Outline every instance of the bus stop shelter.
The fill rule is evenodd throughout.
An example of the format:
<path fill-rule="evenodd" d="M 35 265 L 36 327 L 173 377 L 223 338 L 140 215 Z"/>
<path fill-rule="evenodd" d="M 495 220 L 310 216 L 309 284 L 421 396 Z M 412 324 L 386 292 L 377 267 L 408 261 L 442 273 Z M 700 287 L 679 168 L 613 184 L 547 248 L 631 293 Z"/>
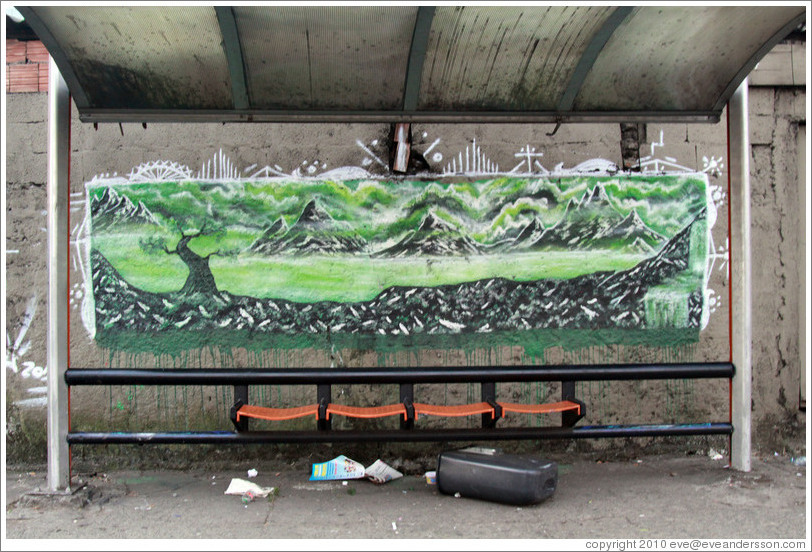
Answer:
<path fill-rule="evenodd" d="M 750 471 L 751 318 L 750 213 L 747 75 L 773 47 L 806 20 L 807 6 L 802 2 L 757 6 L 614 6 L 610 5 L 436 6 L 399 5 L 321 6 L 20 6 L 19 11 L 50 52 L 48 208 L 49 264 L 48 354 L 49 378 L 48 427 L 48 486 L 54 491 L 69 487 L 68 396 L 64 375 L 68 365 L 68 245 L 70 105 L 72 97 L 82 122 L 224 122 L 513 123 L 558 125 L 574 123 L 717 123 L 727 107 L 731 228 L 731 361 L 737 369 L 731 384 L 732 468 Z"/>

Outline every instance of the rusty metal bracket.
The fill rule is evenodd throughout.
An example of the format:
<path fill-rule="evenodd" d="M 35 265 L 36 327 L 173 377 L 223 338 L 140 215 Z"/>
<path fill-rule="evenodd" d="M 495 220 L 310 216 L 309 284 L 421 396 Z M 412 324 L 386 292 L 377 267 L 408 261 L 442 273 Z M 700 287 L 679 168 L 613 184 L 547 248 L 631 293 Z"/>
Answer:
<path fill-rule="evenodd" d="M 407 173 L 408 167 L 411 152 L 411 125 L 408 123 L 397 123 L 395 127 L 392 147 L 394 152 L 391 170 L 398 173 Z"/>

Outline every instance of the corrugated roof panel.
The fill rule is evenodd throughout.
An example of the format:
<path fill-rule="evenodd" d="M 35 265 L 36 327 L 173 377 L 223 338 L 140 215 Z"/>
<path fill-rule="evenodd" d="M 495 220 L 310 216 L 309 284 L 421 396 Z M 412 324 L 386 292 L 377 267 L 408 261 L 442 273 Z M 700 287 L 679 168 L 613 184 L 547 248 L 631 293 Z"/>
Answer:
<path fill-rule="evenodd" d="M 398 109 L 402 106 L 404 84 L 417 7 L 333 7 L 234 7 L 246 67 L 249 95 L 253 109 L 317 109 L 384 110 Z"/>
<path fill-rule="evenodd" d="M 569 7 L 565 6 L 527 7 L 437 7 L 423 70 L 419 109 L 432 110 L 452 109 L 459 110 L 555 110 L 575 68 L 593 36 L 614 11 L 615 7 Z"/>
<path fill-rule="evenodd" d="M 183 7 L 92 7 L 54 6 L 36 11 L 42 21 L 61 46 L 92 106 L 105 108 L 148 109 L 228 109 L 232 107 L 228 70 L 214 8 L 197 6 Z"/>
<path fill-rule="evenodd" d="M 676 6 L 639 8 L 618 28 L 597 59 L 575 103 L 575 110 L 594 111 L 651 110 L 668 111 L 713 109 L 716 101 L 753 54 L 802 9 L 777 5 L 740 7 L 716 6 Z"/>
<path fill-rule="evenodd" d="M 805 19 L 806 6 L 478 6 L 174 6 L 85 6 L 18 6 L 52 55 L 72 92 L 82 121 L 302 121 L 435 122 L 717 121 L 726 102 L 757 61 Z"/>

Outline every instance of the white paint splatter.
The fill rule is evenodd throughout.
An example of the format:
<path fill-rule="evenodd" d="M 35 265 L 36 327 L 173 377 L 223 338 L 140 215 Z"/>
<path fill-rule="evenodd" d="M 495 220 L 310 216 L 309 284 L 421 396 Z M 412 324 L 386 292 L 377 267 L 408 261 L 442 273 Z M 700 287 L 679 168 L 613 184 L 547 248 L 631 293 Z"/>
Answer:
<path fill-rule="evenodd" d="M 184 326 L 191 321 L 191 316 L 187 316 L 187 318 L 182 321 L 176 322 L 175 325 L 176 327 L 180 328 Z"/>
<path fill-rule="evenodd" d="M 388 164 L 385 163 L 380 159 L 366 146 L 364 144 L 361 140 L 356 140 L 356 144 L 372 159 L 374 160 L 383 167 L 388 169 Z M 372 145 L 375 146 L 378 144 L 377 140 L 373 140 Z"/>
<path fill-rule="evenodd" d="M 456 323 L 442 319 L 438 318 L 438 322 L 445 327 L 453 331 L 459 331 L 467 327 L 463 324 Z"/>
<path fill-rule="evenodd" d="M 269 166 L 265 166 L 261 169 L 249 176 L 249 180 L 265 178 L 268 178 L 276 176 L 289 176 L 283 172 L 281 168 L 278 165 L 273 168 Z"/>
<path fill-rule="evenodd" d="M 35 363 L 31 361 L 21 361 L 30 348 L 31 344 L 30 340 L 25 340 L 34 318 L 37 308 L 37 297 L 36 294 L 26 303 L 26 309 L 20 321 L 20 328 L 13 344 L 5 352 L 5 363 L 6 369 L 25 378 L 32 378 L 44 381 L 47 377 L 47 369 L 39 366 Z M 7 333 L 7 338 L 6 343 L 10 344 L 11 340 Z"/>
<path fill-rule="evenodd" d="M 461 151 L 457 156 L 452 159 L 451 163 L 447 164 L 443 171 L 442 175 L 455 174 L 477 175 L 488 174 L 494 174 L 498 173 L 498 166 L 489 159 L 483 154 L 481 149 L 476 143 L 476 138 L 473 138 L 471 147 L 466 147 L 464 159 Z"/>
<path fill-rule="evenodd" d="M 538 158 L 543 157 L 543 152 L 536 152 L 536 148 L 528 144 L 513 156 L 515 157 L 524 159 L 509 172 L 515 174 L 516 174 L 521 166 L 525 166 L 525 170 L 523 174 L 533 174 L 534 162 L 540 169 L 539 173 L 544 175 L 550 173 L 538 162 Z"/>
<path fill-rule="evenodd" d="M 711 175 L 711 176 L 718 177 L 720 176 L 721 172 L 724 168 L 724 163 L 722 157 L 717 158 L 712 155 L 710 159 L 706 156 L 702 157 L 703 162 L 703 166 L 702 171 Z"/>
<path fill-rule="evenodd" d="M 649 156 L 640 159 L 641 172 L 645 174 L 688 174 L 696 172 L 691 169 L 669 160 L 670 158 L 662 159 Z"/>
<path fill-rule="evenodd" d="M 333 169 L 329 171 L 320 174 L 319 177 L 321 178 L 333 180 L 358 180 L 372 178 L 373 175 L 364 169 L 352 166 L 346 166 Z"/>
<path fill-rule="evenodd" d="M 190 168 L 175 162 L 160 160 L 145 163 L 133 168 L 126 178 L 129 183 L 142 182 L 154 182 L 187 179 L 192 177 L 192 172 Z M 109 181 L 109 172 L 104 179 Z"/>
<path fill-rule="evenodd" d="M 656 147 L 664 147 L 663 135 L 663 131 L 664 130 L 660 129 L 660 133 L 659 142 L 652 142 L 650 143 L 651 149 L 651 156 L 654 156 L 655 148 Z"/>
<path fill-rule="evenodd" d="M 427 148 L 425 149 L 423 154 L 425 155 L 431 152 L 440 142 L 440 138 L 438 138 Z"/>
<path fill-rule="evenodd" d="M 592 320 L 597 317 L 597 312 L 594 311 L 590 309 L 583 305 L 581 305 L 581 309 L 586 313 L 590 320 Z"/>
<path fill-rule="evenodd" d="M 19 400 L 14 402 L 14 404 L 23 408 L 39 408 L 47 406 L 47 396 L 39 397 Z"/>

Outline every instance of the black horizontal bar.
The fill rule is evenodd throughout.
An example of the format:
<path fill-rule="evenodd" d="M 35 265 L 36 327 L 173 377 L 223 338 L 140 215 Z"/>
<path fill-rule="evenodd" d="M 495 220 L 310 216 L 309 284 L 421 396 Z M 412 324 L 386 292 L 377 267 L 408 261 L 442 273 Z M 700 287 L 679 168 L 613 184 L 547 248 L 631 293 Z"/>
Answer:
<path fill-rule="evenodd" d="M 354 430 L 328 431 L 263 431 L 239 432 L 223 431 L 142 433 L 120 432 L 103 433 L 95 432 L 72 432 L 67 435 L 67 442 L 72 445 L 85 444 L 242 444 L 275 443 L 360 442 L 378 442 L 383 441 L 396 442 L 478 440 L 557 439 L 584 438 L 635 437 L 706 435 L 730 435 L 734 429 L 730 423 L 705 423 L 701 424 L 633 425 L 589 426 L 571 428 L 553 427 L 528 428 L 516 427 L 463 429 L 389 430 L 360 431 Z"/>
<path fill-rule="evenodd" d="M 732 363 L 694 363 L 690 364 L 652 364 L 513 366 L 385 368 L 239 369 L 107 369 L 73 368 L 65 371 L 66 385 L 204 385 L 275 384 L 437 383 L 509 381 L 574 381 L 721 378 L 730 378 L 735 374 Z"/>
<path fill-rule="evenodd" d="M 442 111 L 302 110 L 265 110 L 147 109 L 99 108 L 87 107 L 78 111 L 81 122 L 109 123 L 128 122 L 140 123 L 145 122 L 288 122 L 311 123 L 499 123 L 508 124 L 549 123 L 649 123 L 657 122 L 684 123 L 719 123 L 722 110 L 677 111 L 576 111 L 568 112 L 546 111 Z"/>

